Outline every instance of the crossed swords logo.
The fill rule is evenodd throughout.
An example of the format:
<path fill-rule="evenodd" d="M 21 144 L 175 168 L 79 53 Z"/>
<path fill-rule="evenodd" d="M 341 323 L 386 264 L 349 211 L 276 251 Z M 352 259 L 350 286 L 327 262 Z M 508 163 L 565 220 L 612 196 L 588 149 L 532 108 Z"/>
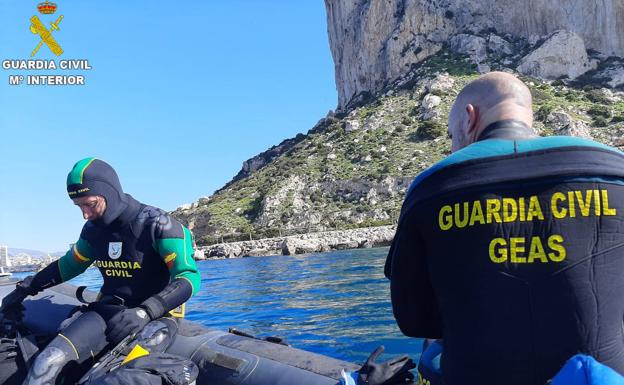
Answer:
<path fill-rule="evenodd" d="M 48 46 L 48 47 L 56 56 L 60 56 L 63 52 L 62 48 L 60 46 L 52 36 L 52 32 L 55 30 L 59 30 L 58 25 L 62 20 L 64 16 L 63 15 L 59 16 L 57 20 L 51 24 L 51 28 L 48 30 L 36 15 L 30 19 L 31 23 L 30 29 L 33 34 L 37 34 L 40 36 L 41 40 L 32 52 L 30 57 L 34 57 L 44 43 Z"/>

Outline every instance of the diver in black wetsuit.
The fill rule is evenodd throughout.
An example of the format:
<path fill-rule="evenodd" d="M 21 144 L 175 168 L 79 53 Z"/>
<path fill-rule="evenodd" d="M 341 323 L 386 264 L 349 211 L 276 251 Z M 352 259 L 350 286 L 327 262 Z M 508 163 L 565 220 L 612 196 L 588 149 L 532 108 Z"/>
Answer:
<path fill-rule="evenodd" d="M 444 385 L 543 385 L 558 372 L 567 359 L 579 352 L 588 354 L 619 372 L 624 374 L 624 339 L 622 335 L 624 308 L 624 155 L 616 149 L 588 140 L 570 137 L 537 137 L 532 129 L 531 95 L 527 87 L 512 75 L 494 71 L 467 85 L 460 93 L 448 117 L 453 154 L 419 175 L 409 189 L 402 210 L 397 231 L 386 261 L 385 274 L 390 280 L 394 315 L 403 334 L 414 337 L 443 338 L 441 368 Z"/>
<path fill-rule="evenodd" d="M 19 312 L 24 298 L 77 276 L 94 263 L 99 269 L 104 281 L 97 301 L 89 305 L 86 312 L 78 313 L 65 322 L 61 331 L 38 356 L 29 371 L 25 384 L 51 384 L 67 375 L 73 366 L 93 363 L 94 358 L 108 346 L 114 346 L 127 336 L 138 333 L 148 322 L 161 317 L 184 304 L 199 289 L 200 276 L 193 258 L 193 241 L 189 230 L 162 210 L 141 203 L 123 192 L 116 173 L 109 164 L 94 158 L 80 160 L 72 169 L 67 178 L 67 191 L 73 202 L 80 207 L 86 221 L 78 241 L 65 255 L 35 275 L 17 284 L 16 289 L 2 300 L 2 313 L 9 318 Z"/>

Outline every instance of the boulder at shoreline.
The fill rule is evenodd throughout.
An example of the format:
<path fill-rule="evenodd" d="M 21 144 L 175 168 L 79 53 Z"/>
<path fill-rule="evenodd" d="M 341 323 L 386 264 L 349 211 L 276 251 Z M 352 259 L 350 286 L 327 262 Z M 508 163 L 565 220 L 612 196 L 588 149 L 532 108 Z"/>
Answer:
<path fill-rule="evenodd" d="M 206 259 L 221 259 L 254 256 L 283 255 L 291 255 L 324 252 L 338 250 L 378 247 L 389 246 L 396 230 L 396 226 L 381 226 L 365 228 L 320 232 L 289 236 L 228 243 L 222 243 L 197 248 L 197 253 L 202 255 Z"/>

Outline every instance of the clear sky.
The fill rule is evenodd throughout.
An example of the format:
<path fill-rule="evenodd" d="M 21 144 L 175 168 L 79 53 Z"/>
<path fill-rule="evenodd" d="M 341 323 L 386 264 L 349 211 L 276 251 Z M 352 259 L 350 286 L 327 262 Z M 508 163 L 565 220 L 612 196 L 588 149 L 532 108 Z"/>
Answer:
<path fill-rule="evenodd" d="M 29 30 L 31 16 L 37 15 L 47 28 L 61 14 L 64 18 L 52 34 L 65 52 L 56 58 L 46 46 L 42 46 L 34 59 L 87 59 L 93 70 L 62 71 L 0 70 L 0 244 L 46 251 L 60 251 L 76 241 L 83 223 L 79 209 L 73 206 L 65 191 L 66 174 L 77 160 L 91 155 L 105 160 L 116 168 L 125 190 L 143 202 L 169 210 L 213 193 L 236 174 L 245 160 L 289 137 L 308 130 L 336 104 L 334 69 L 328 42 L 324 1 L 261 0 L 129 1 L 57 0 L 58 9 L 55 15 L 40 15 L 36 8 L 37 0 L 0 0 L 0 59 L 27 60 L 40 39 Z M 85 75 L 85 86 L 45 86 L 9 85 L 9 74 Z"/>

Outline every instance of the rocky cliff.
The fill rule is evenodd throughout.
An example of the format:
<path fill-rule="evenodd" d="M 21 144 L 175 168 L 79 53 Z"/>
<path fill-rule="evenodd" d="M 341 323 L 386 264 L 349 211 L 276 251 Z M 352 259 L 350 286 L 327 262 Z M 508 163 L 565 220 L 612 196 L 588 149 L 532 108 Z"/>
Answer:
<path fill-rule="evenodd" d="M 455 35 L 462 33 L 475 34 L 490 32 L 512 39 L 523 38 L 530 42 L 536 42 L 558 30 L 570 31 L 580 36 L 587 48 L 608 56 L 624 56 L 624 2 L 619 0 L 387 0 L 325 0 L 327 12 L 329 40 L 336 70 L 336 84 L 339 96 L 339 108 L 343 108 L 357 96 L 363 93 L 375 93 L 405 73 L 410 67 L 437 52 Z"/>
<path fill-rule="evenodd" d="M 460 89 L 481 73 L 496 70 L 515 73 L 527 83 L 533 95 L 536 130 L 542 135 L 575 135 L 589 138 L 624 149 L 624 93 L 620 89 L 624 84 L 624 60 L 612 55 L 620 51 L 618 38 L 608 43 L 602 36 L 593 36 L 586 27 L 576 26 L 576 31 L 561 29 L 543 36 L 530 35 L 538 26 L 532 27 L 537 21 L 513 11 L 519 6 L 507 1 L 463 1 L 469 8 L 454 6 L 454 1 L 371 1 L 328 1 L 329 27 L 337 70 L 338 87 L 350 90 L 341 94 L 343 104 L 338 112 L 328 114 L 306 133 L 297 135 L 246 161 L 236 177 L 213 195 L 180 207 L 173 214 L 193 231 L 198 245 L 210 245 L 236 241 L 251 241 L 224 255 L 260 253 L 252 250 L 278 250 L 283 240 L 297 233 L 319 233 L 395 224 L 409 182 L 419 173 L 449 153 L 449 141 L 446 137 L 446 121 L 449 109 Z M 496 31 L 493 22 L 523 23 L 525 29 L 505 33 Z M 521 2 L 531 14 L 540 6 L 546 12 L 551 6 L 536 0 Z M 617 5 L 604 2 L 612 11 L 600 28 L 618 24 L 610 18 L 620 12 Z M 329 237 L 313 245 L 342 245 L 345 241 Z M 501 11 L 500 15 L 490 9 L 472 13 L 465 11 L 485 4 Z M 552 24 L 572 22 L 574 13 L 551 20 Z M 274 238 L 269 244 L 252 242 L 263 238 Z M 511 10 L 509 15 L 502 15 L 505 3 Z M 591 12 L 581 1 L 577 7 Z"/>

